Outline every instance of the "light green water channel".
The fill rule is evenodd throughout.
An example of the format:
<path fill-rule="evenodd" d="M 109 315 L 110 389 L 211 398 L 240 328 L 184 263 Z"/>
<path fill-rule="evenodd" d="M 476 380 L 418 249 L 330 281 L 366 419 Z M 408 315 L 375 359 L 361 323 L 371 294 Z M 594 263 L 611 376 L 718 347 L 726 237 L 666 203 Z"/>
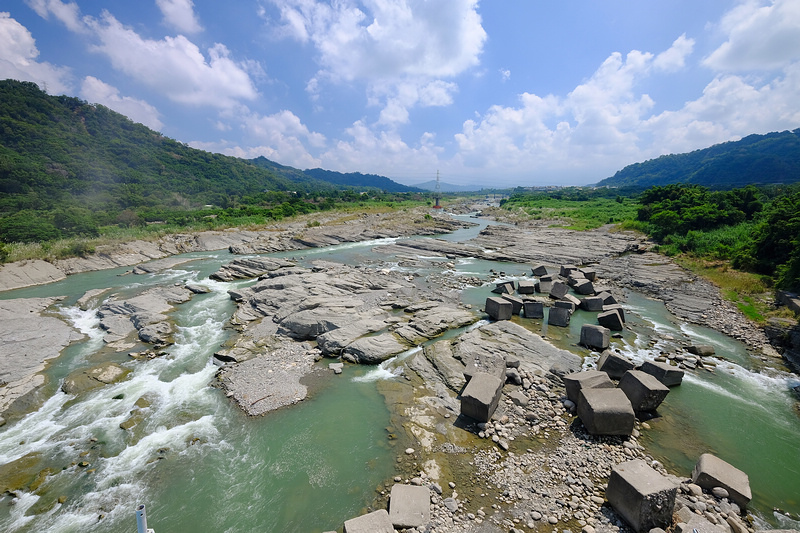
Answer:
<path fill-rule="evenodd" d="M 150 527 L 158 531 L 322 531 L 340 528 L 344 520 L 361 513 L 374 497 L 373 489 L 393 477 L 399 442 L 388 439 L 389 411 L 373 380 L 397 378 L 391 363 L 376 369 L 347 366 L 344 375 L 329 380 L 302 403 L 260 418 L 246 418 L 218 390 L 207 387 L 215 372 L 210 357 L 229 334 L 223 327 L 234 308 L 225 291 L 249 282 L 230 284 L 209 281 L 206 276 L 234 257 L 224 251 L 186 255 L 189 261 L 163 273 L 143 276 L 120 276 L 126 269 L 76 275 L 56 284 L 2 293 L 0 298 L 65 295 L 62 308 L 66 318 L 87 334 L 87 339 L 68 348 L 48 369 L 51 381 L 43 408 L 0 429 L 0 463 L 32 463 L 28 470 L 52 469 L 38 493 L 0 497 L 0 531 L 126 531 L 135 528 L 133 511 L 138 502 L 147 504 Z M 613 344 L 635 359 L 651 358 L 670 342 L 648 343 L 654 333 L 716 345 L 720 359 L 717 373 L 690 374 L 680 387 L 673 389 L 643 438 L 652 454 L 686 476 L 700 453 L 711 451 L 749 473 L 757 513 L 775 524 L 772 506 L 800 515 L 800 424 L 789 389 L 797 376 L 753 369 L 743 345 L 713 331 L 680 324 L 659 303 L 631 293 L 626 304 L 630 328 Z M 173 317 L 180 330 L 168 357 L 145 362 L 126 361 L 127 356 L 106 354 L 93 310 L 81 312 L 73 304 L 88 288 L 109 287 L 109 294 L 132 295 L 151 285 L 197 280 L 214 290 L 179 306 Z M 134 370 L 128 380 L 73 399 L 57 391 L 59 379 L 78 368 L 91 366 L 112 357 Z M 391 257 L 371 250 L 393 239 L 277 254 L 306 264 L 318 258 L 392 269 Z M 577 311 L 569 328 L 547 327 L 542 320 L 514 319 L 557 345 L 585 356 L 589 352 L 578 345 L 581 324 L 594 321 L 593 314 Z M 490 269 L 515 279 L 530 274 L 529 266 L 465 258 L 454 260 L 453 273 L 487 279 Z M 130 433 L 119 428 L 141 396 L 150 402 L 144 422 Z M 493 285 L 464 290 L 462 300 L 480 309 Z M 469 239 L 487 224 L 457 232 L 450 240 Z M 436 260 L 421 276 L 441 272 L 443 260 Z M 84 459 L 88 467 L 70 466 Z"/>

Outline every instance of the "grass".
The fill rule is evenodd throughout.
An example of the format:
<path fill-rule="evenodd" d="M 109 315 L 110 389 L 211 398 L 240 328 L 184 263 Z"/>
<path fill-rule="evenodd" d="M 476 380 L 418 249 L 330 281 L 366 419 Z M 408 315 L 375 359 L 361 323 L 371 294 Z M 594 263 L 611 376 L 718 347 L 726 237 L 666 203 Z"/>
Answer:
<path fill-rule="evenodd" d="M 629 200 L 621 202 L 607 198 L 597 198 L 579 201 L 546 197 L 538 197 L 529 199 L 510 201 L 504 204 L 503 209 L 514 211 L 529 220 L 543 220 L 554 221 L 553 226 L 582 231 L 597 228 L 607 224 L 617 224 L 635 220 L 638 208 L 638 203 Z"/>

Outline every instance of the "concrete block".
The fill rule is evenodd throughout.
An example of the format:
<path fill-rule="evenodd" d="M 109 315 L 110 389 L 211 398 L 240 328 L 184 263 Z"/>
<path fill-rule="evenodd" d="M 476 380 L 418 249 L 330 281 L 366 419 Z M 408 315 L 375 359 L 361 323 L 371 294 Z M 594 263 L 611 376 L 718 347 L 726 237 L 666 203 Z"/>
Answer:
<path fill-rule="evenodd" d="M 580 280 L 574 285 L 574 289 L 576 293 L 583 295 L 594 295 L 595 292 L 593 284 L 591 281 L 584 279 L 585 280 Z"/>
<path fill-rule="evenodd" d="M 576 308 L 575 304 L 568 300 L 562 299 L 554 302 L 553 307 L 563 308 L 568 310 L 570 313 L 574 313 Z"/>
<path fill-rule="evenodd" d="M 539 265 L 532 267 L 532 274 L 535 276 L 540 277 L 548 274 L 548 271 L 545 265 Z"/>
<path fill-rule="evenodd" d="M 623 321 L 617 309 L 600 312 L 597 317 L 598 324 L 613 331 L 622 331 L 624 327 Z"/>
<path fill-rule="evenodd" d="M 612 310 L 616 310 L 619 312 L 622 322 L 625 323 L 626 319 L 624 309 L 621 304 L 604 304 L 602 311 L 604 312 Z"/>
<path fill-rule="evenodd" d="M 611 379 L 621 379 L 626 372 L 634 369 L 634 364 L 624 357 L 615 353 L 610 350 L 605 350 L 601 355 L 597 362 L 597 369 L 607 373 Z"/>
<path fill-rule="evenodd" d="M 548 274 L 540 277 L 540 281 L 551 281 L 549 282 L 557 281 L 557 275 L 553 274 Z"/>
<path fill-rule="evenodd" d="M 381 509 L 371 513 L 354 518 L 344 522 L 344 533 L 394 533 L 394 528 L 386 510 Z"/>
<path fill-rule="evenodd" d="M 515 286 L 513 281 L 508 281 L 504 282 L 498 282 L 492 292 L 498 294 L 513 294 L 515 291 Z"/>
<path fill-rule="evenodd" d="M 551 290 L 553 285 L 552 281 L 540 279 L 539 285 L 537 287 L 537 291 L 543 294 L 549 294 Z"/>
<path fill-rule="evenodd" d="M 566 389 L 567 397 L 577 405 L 581 389 L 587 388 L 614 388 L 615 386 L 606 373 L 595 370 L 586 370 L 588 371 L 575 372 L 563 376 L 562 380 Z"/>
<path fill-rule="evenodd" d="M 563 278 L 568 278 L 571 273 L 571 272 L 579 270 L 577 269 L 579 268 L 575 265 L 569 264 L 565 264 L 560 266 L 560 273 L 559 271 L 560 276 L 565 277 Z"/>
<path fill-rule="evenodd" d="M 596 270 L 592 268 L 581 268 L 579 271 L 583 274 L 586 279 L 593 282 L 597 279 Z"/>
<path fill-rule="evenodd" d="M 634 428 L 635 414 L 628 398 L 619 388 L 589 388 L 580 390 L 577 406 L 577 412 L 579 417 L 589 433 L 595 435 L 617 435 L 630 436 Z"/>
<path fill-rule="evenodd" d="M 536 286 L 536 281 L 531 279 L 527 279 L 525 280 L 520 280 L 517 285 L 517 290 L 519 294 L 534 294 Z"/>
<path fill-rule="evenodd" d="M 715 354 L 715 348 L 710 345 L 693 345 L 687 347 L 687 351 L 695 355 L 706 357 L 706 356 L 710 356 Z"/>
<path fill-rule="evenodd" d="M 652 468 L 639 458 L 619 464 L 612 468 L 605 494 L 610 504 L 621 517 L 636 531 L 640 533 L 649 531 L 654 528 L 668 528 L 671 524 L 677 490 L 677 486 Z"/>
<path fill-rule="evenodd" d="M 630 401 L 635 412 L 652 411 L 656 410 L 663 401 L 669 392 L 669 388 L 653 376 L 644 372 L 636 370 L 630 370 L 624 374 L 619 384 L 619 388 L 624 392 Z"/>
<path fill-rule="evenodd" d="M 580 306 L 581 300 L 573 295 L 571 294 L 567 294 L 560 300 L 567 301 L 573 303 L 576 309 Z"/>
<path fill-rule="evenodd" d="M 556 299 L 560 299 L 564 297 L 569 291 L 569 287 L 565 283 L 558 281 L 553 282 L 551 289 L 549 293 L 550 297 Z"/>
<path fill-rule="evenodd" d="M 568 327 L 570 322 L 571 314 L 569 310 L 564 308 L 558 307 L 552 307 L 549 309 L 547 323 L 550 325 L 561 327 Z"/>
<path fill-rule="evenodd" d="M 467 385 L 461 394 L 461 414 L 469 417 L 481 422 L 488 422 L 496 409 L 500 399 L 503 385 L 505 380 L 489 374 L 481 372 L 477 372 L 472 377 Z M 505 375 L 505 368 L 503 372 Z"/>
<path fill-rule="evenodd" d="M 587 311 L 597 312 L 602 311 L 603 307 L 603 301 L 600 297 L 594 296 L 587 296 L 581 300 L 581 308 Z"/>
<path fill-rule="evenodd" d="M 738 504 L 740 508 L 745 509 L 752 497 L 748 475 L 721 459 L 711 454 L 702 454 L 698 460 L 692 472 L 692 481 L 704 489 L 711 489 L 715 487 L 721 487 L 727 490 L 730 500 Z"/>
<path fill-rule="evenodd" d="M 604 291 L 596 295 L 601 298 L 602 298 L 604 306 L 605 305 L 613 305 L 618 303 L 614 296 L 610 293 L 606 291 Z"/>
<path fill-rule="evenodd" d="M 689 517 L 687 522 L 679 522 L 675 529 L 675 533 L 732 533 L 731 529 L 727 527 L 721 527 L 712 523 L 702 516 L 692 513 L 690 517 Z M 778 533 L 777 531 L 771 530 L 770 533 Z"/>
<path fill-rule="evenodd" d="M 526 318 L 536 319 L 540 319 L 544 318 L 544 306 L 542 302 L 532 301 L 523 301 L 523 313 Z"/>
<path fill-rule="evenodd" d="M 512 304 L 512 316 L 518 316 L 521 311 L 523 307 L 523 301 L 518 297 L 511 294 L 504 294 L 500 297 Z"/>
<path fill-rule="evenodd" d="M 578 283 L 587 279 L 584 276 L 580 271 L 577 270 L 570 273 L 567 283 L 569 286 L 574 287 Z"/>
<path fill-rule="evenodd" d="M 391 491 L 389 510 L 389 516 L 392 524 L 396 529 L 425 527 L 430 521 L 430 491 L 429 487 L 399 484 L 394 484 Z"/>
<path fill-rule="evenodd" d="M 589 348 L 600 350 L 604 350 L 609 347 L 610 335 L 610 331 L 608 328 L 598 325 L 584 324 L 581 329 L 580 344 Z"/>
<path fill-rule="evenodd" d="M 485 311 L 493 320 L 507 320 L 512 317 L 513 309 L 512 303 L 500 297 L 487 297 L 485 304 Z"/>
<path fill-rule="evenodd" d="M 465 365 L 463 372 L 466 381 L 468 381 L 476 374 L 480 372 L 487 373 L 501 379 L 505 379 L 506 359 L 504 356 L 494 353 L 484 351 L 468 355 L 463 358 Z"/>
<path fill-rule="evenodd" d="M 676 386 L 681 384 L 684 374 L 684 370 L 666 363 L 648 361 L 643 363 L 640 370 L 653 376 L 668 387 Z"/>

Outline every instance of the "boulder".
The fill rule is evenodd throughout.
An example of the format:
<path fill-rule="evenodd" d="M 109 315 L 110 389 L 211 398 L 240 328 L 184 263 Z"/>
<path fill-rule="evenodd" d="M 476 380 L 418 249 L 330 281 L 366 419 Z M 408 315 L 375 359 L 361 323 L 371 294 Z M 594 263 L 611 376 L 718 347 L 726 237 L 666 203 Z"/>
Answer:
<path fill-rule="evenodd" d="M 568 374 L 562 377 L 562 380 L 566 389 L 567 398 L 577 405 L 581 389 L 587 388 L 614 388 L 614 384 L 605 372 L 594 370 L 587 370 Z"/>
<path fill-rule="evenodd" d="M 618 310 L 614 309 L 599 313 L 597 317 L 599 325 L 614 331 L 622 331 L 624 327 L 623 321 Z"/>
<path fill-rule="evenodd" d="M 547 268 L 543 265 L 540 265 L 542 264 L 532 267 L 532 274 L 535 276 L 539 277 L 544 276 L 548 274 Z"/>
<path fill-rule="evenodd" d="M 393 526 L 398 529 L 424 527 L 430 522 L 430 491 L 429 487 L 399 484 L 394 484 L 391 490 L 389 509 L 389 517 Z"/>
<path fill-rule="evenodd" d="M 550 325 L 561 327 L 567 327 L 569 326 L 571 314 L 569 310 L 561 307 L 552 307 L 549 309 L 547 323 Z"/>
<path fill-rule="evenodd" d="M 489 317 L 495 320 L 508 320 L 512 317 L 513 311 L 513 307 L 512 303 L 500 297 L 487 297 L 485 304 L 485 310 Z"/>
<path fill-rule="evenodd" d="M 534 301 L 523 301 L 523 313 L 526 318 L 535 319 L 540 319 L 544 318 L 544 306 L 542 302 Z"/>
<path fill-rule="evenodd" d="M 172 344 L 172 328 L 170 323 L 166 322 L 160 322 L 147 325 L 138 330 L 139 339 L 146 343 L 155 344 Z"/>
<path fill-rule="evenodd" d="M 500 297 L 512 304 L 512 316 L 518 316 L 523 306 L 523 301 L 518 297 L 511 294 L 504 294 Z"/>
<path fill-rule="evenodd" d="M 107 362 L 85 370 L 78 370 L 67 376 L 62 383 L 61 388 L 66 394 L 76 395 L 102 386 L 122 381 L 132 371 L 112 362 Z"/>
<path fill-rule="evenodd" d="M 533 280 L 521 280 L 518 282 L 518 286 L 517 290 L 519 294 L 534 294 L 536 287 L 536 282 Z"/>
<path fill-rule="evenodd" d="M 501 396 L 504 380 L 492 375 L 482 372 L 478 372 L 474 374 L 461 394 L 461 414 L 469 417 L 481 422 L 488 422 L 491 418 L 498 405 Z"/>
<path fill-rule="evenodd" d="M 715 348 L 710 345 L 692 345 L 687 347 L 687 351 L 695 355 L 701 356 L 703 357 L 710 356 L 715 354 Z"/>
<path fill-rule="evenodd" d="M 713 524 L 703 516 L 692 513 L 687 522 L 679 521 L 675 529 L 675 533 L 731 533 L 731 529 L 726 526 L 725 528 Z M 780 533 L 780 531 L 770 530 L 770 533 Z M 688 509 L 688 507 L 684 507 L 683 509 Z"/>
<path fill-rule="evenodd" d="M 598 325 L 584 324 L 581 329 L 580 344 L 589 348 L 600 351 L 608 348 L 610 339 L 610 331 L 608 328 Z"/>
<path fill-rule="evenodd" d="M 605 494 L 612 507 L 637 533 L 648 532 L 654 528 L 668 528 L 671 524 L 677 490 L 677 486 L 652 468 L 639 458 L 619 464 L 612 468 Z"/>
<path fill-rule="evenodd" d="M 587 296 L 581 300 L 581 308 L 587 311 L 597 312 L 603 310 L 603 302 L 602 298 L 595 296 Z"/>
<path fill-rule="evenodd" d="M 633 430 L 635 419 L 635 414 L 629 400 L 622 390 L 615 388 L 589 388 L 580 390 L 577 406 L 577 412 L 579 417 L 589 433 L 593 435 L 615 435 L 630 436 Z"/>
<path fill-rule="evenodd" d="M 564 282 L 557 281 L 552 284 L 552 287 L 549 292 L 550 297 L 557 300 L 563 298 L 569 291 L 569 287 Z"/>
<path fill-rule="evenodd" d="M 623 323 L 627 322 L 626 321 L 625 313 L 623 307 L 619 304 L 604 304 L 602 310 L 604 312 L 612 310 L 617 310 Z"/>
<path fill-rule="evenodd" d="M 640 370 L 655 377 L 657 379 L 663 384 L 668 387 L 679 385 L 681 384 L 684 374 L 684 370 L 666 363 L 648 361 L 643 363 Z"/>
<path fill-rule="evenodd" d="M 389 514 L 385 509 L 381 509 L 346 521 L 344 523 L 343 533 L 394 533 L 394 528 L 390 519 Z"/>
<path fill-rule="evenodd" d="M 623 391 L 630 401 L 635 412 L 640 412 L 653 411 L 657 409 L 669 392 L 669 388 L 653 376 L 644 372 L 636 370 L 630 370 L 624 374 L 619 384 L 619 388 Z"/>
<path fill-rule="evenodd" d="M 398 341 L 394 334 L 390 332 L 388 332 L 375 336 L 363 337 L 353 342 L 345 348 L 344 353 L 356 362 L 364 364 L 376 364 L 385 360 L 406 350 L 408 347 Z"/>
<path fill-rule="evenodd" d="M 609 350 L 605 350 L 601 355 L 597 362 L 597 369 L 607 373 L 611 379 L 621 379 L 627 371 L 634 369 L 634 364 L 624 357 Z"/>
<path fill-rule="evenodd" d="M 568 278 L 573 271 L 577 271 L 578 269 L 579 268 L 575 265 L 569 264 L 564 264 L 560 266 L 560 273 L 559 271 L 560 276 L 565 277 L 563 278 Z"/>
<path fill-rule="evenodd" d="M 575 283 L 574 288 L 575 292 L 582 295 L 593 295 L 595 292 L 593 283 L 590 281 L 585 279 L 583 280 L 579 280 Z"/>
<path fill-rule="evenodd" d="M 722 487 L 728 491 L 729 498 L 743 509 L 747 506 L 752 497 L 748 475 L 721 459 L 711 454 L 706 453 L 701 455 L 692 472 L 691 478 L 694 483 L 705 489 L 709 490 L 715 487 Z"/>

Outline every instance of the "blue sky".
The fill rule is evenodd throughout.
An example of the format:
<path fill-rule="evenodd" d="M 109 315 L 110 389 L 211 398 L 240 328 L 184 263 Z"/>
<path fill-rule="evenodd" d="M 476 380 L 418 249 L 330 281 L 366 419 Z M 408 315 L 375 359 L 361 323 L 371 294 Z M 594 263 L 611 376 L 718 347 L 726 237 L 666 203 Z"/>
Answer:
<path fill-rule="evenodd" d="M 429 181 L 440 171 L 443 181 L 458 184 L 492 186 L 592 184 L 627 165 L 664 154 L 690 151 L 748 135 L 800 128 L 800 0 L 580 0 L 555 2 L 540 0 L 263 0 L 228 2 L 205 0 L 154 0 L 122 1 L 4 0 L 0 6 L 0 78 L 32 80 L 52 94 L 67 94 L 107 106 L 193 147 L 248 158 L 260 156 L 295 167 L 382 174 L 407 184 Z"/>

